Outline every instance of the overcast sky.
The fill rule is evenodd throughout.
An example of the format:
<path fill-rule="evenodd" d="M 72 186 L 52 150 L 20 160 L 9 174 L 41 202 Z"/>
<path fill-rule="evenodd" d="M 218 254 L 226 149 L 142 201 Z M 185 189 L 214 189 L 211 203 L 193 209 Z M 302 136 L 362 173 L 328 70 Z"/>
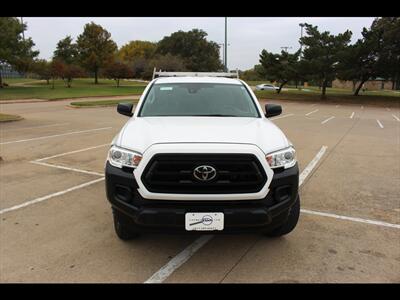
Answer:
<path fill-rule="evenodd" d="M 179 30 L 187 31 L 197 27 L 208 33 L 207 39 L 220 43 L 224 43 L 224 18 L 220 17 L 195 18 L 171 17 L 159 17 L 155 18 L 145 17 L 141 18 L 137 17 L 99 17 L 26 17 L 22 20 L 29 25 L 25 35 L 32 38 L 40 52 L 40 58 L 50 59 L 58 41 L 67 35 L 71 35 L 75 39 L 83 30 L 84 24 L 92 21 L 102 26 L 110 32 L 113 39 L 119 47 L 132 40 L 146 40 L 155 42 L 172 33 Z M 282 47 L 292 47 L 288 52 L 295 52 L 299 47 L 300 28 L 299 23 L 307 22 L 317 26 L 322 30 L 326 30 L 335 34 L 343 32 L 347 29 L 352 31 L 352 43 L 361 37 L 362 28 L 370 26 L 374 18 L 368 17 L 345 17 L 341 18 L 325 17 L 312 18 L 302 17 L 279 17 L 257 18 L 243 18 L 233 17 L 228 19 L 228 68 L 245 70 L 251 68 L 258 63 L 259 54 L 263 48 L 273 52 L 280 52 Z"/>

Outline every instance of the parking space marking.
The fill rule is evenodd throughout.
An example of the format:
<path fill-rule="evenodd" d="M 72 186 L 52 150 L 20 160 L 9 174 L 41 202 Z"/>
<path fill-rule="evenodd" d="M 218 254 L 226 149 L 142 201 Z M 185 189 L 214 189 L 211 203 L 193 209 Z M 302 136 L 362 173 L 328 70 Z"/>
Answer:
<path fill-rule="evenodd" d="M 55 135 L 51 135 L 34 138 L 20 140 L 4 142 L 0 143 L 0 145 L 10 144 L 17 143 L 25 142 L 30 141 L 40 140 L 45 139 L 57 137 L 69 135 L 76 134 L 91 132 L 103 130 L 107 130 L 113 128 L 111 127 L 105 127 L 101 128 L 98 128 L 80 131 L 77 131 L 60 134 Z"/>
<path fill-rule="evenodd" d="M 381 122 L 377 119 L 376 120 L 377 122 L 381 129 L 382 128 L 383 130 L 384 127 Z"/>
<path fill-rule="evenodd" d="M 50 199 L 55 197 L 60 196 L 73 191 L 86 187 L 104 180 L 104 177 L 102 177 L 76 186 L 54 193 L 44 196 L 25 202 L 21 204 L 0 210 L 0 215 L 4 213 L 16 210 L 34 204 Z"/>
<path fill-rule="evenodd" d="M 209 241 L 213 238 L 213 235 L 203 235 L 178 254 L 159 270 L 155 273 L 147 280 L 143 283 L 161 283 L 173 273 L 177 269 L 181 266 L 187 261 L 202 247 Z"/>
<path fill-rule="evenodd" d="M 59 192 L 54 193 L 38 198 L 34 199 L 12 207 L 0 210 L 0 215 L 6 212 L 15 210 L 33 204 L 52 198 L 58 196 L 62 195 L 71 191 L 86 187 L 90 185 L 98 182 L 104 179 L 104 174 L 96 172 L 79 169 L 64 166 L 53 164 L 43 162 L 43 160 L 61 156 L 74 153 L 85 151 L 104 146 L 109 144 L 104 144 L 96 146 L 90 147 L 68 152 L 55 155 L 37 160 L 31 161 L 29 162 L 31 163 L 44 166 L 49 167 L 67 170 L 86 174 L 91 175 L 101 176 L 101 178 L 82 184 L 73 187 Z"/>
<path fill-rule="evenodd" d="M 324 124 L 331 120 L 335 118 L 335 116 L 332 116 L 327 119 L 321 122 L 321 124 Z"/>
<path fill-rule="evenodd" d="M 106 143 L 108 144 L 103 144 L 86 148 L 76 150 L 63 153 L 46 157 L 39 159 L 38 159 L 34 161 L 38 162 L 54 158 L 61 157 L 66 155 L 73 154 L 81 152 L 98 148 L 108 146 L 106 145 L 110 145 L 110 143 Z"/>
<path fill-rule="evenodd" d="M 161 268 L 148 279 L 143 283 L 161 283 L 165 280 L 176 270 L 187 261 L 202 247 L 215 236 L 213 235 L 204 235 L 197 239 L 191 244 Z M 299 179 L 299 186 L 301 186 L 306 178 L 316 166 L 318 162 L 326 151 L 327 146 L 322 146 L 319 151 L 313 159 L 302 172 Z"/>
<path fill-rule="evenodd" d="M 301 209 L 301 212 L 304 213 L 333 218 L 363 223 L 376 225 L 380 226 L 389 227 L 400 229 L 400 224 L 396 224 L 390 223 L 374 220 L 366 219 L 355 217 L 351 217 L 340 215 L 335 214 L 316 211 L 305 209 Z"/>
<path fill-rule="evenodd" d="M 397 115 L 392 114 L 393 117 L 398 121 L 400 121 L 399 117 L 395 116 Z"/>
<path fill-rule="evenodd" d="M 270 118 L 270 120 L 275 120 L 288 117 L 295 115 L 293 114 L 286 114 L 288 115 L 284 115 L 277 117 Z"/>
<path fill-rule="evenodd" d="M 46 163 L 37 161 L 33 161 L 29 162 L 31 163 L 44 166 L 61 169 L 71 171 L 87 174 L 91 175 L 102 176 L 105 174 L 101 173 L 100 173 L 92 171 L 88 171 L 80 169 L 73 168 L 59 165 Z"/>
<path fill-rule="evenodd" d="M 31 129 L 41 128 L 52 127 L 59 126 L 68 125 L 71 123 L 59 123 L 55 124 L 45 125 L 38 126 L 34 126 L 18 128 L 6 129 L 6 131 L 24 130 Z"/>
<path fill-rule="evenodd" d="M 311 114 L 316 112 L 320 110 L 318 109 L 315 110 L 310 112 L 304 115 L 308 116 L 311 115 Z"/>
<path fill-rule="evenodd" d="M 350 117 L 351 120 L 354 116 L 355 112 L 352 112 L 351 116 Z"/>
<path fill-rule="evenodd" d="M 318 153 L 316 155 L 310 162 L 306 167 L 301 173 L 299 177 L 299 188 L 303 183 L 304 181 L 315 167 L 319 161 L 325 153 L 328 147 L 326 146 L 322 146 Z"/>

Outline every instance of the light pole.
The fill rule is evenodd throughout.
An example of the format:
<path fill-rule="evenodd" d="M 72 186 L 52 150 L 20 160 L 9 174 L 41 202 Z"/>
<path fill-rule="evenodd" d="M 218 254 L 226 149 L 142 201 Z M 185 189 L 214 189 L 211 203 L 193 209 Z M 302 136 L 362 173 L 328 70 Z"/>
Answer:
<path fill-rule="evenodd" d="M 299 25 L 301 28 L 301 39 L 303 36 L 303 28 L 305 25 L 304 23 L 300 23 Z M 300 40 L 300 58 L 302 55 L 302 43 Z"/>
<path fill-rule="evenodd" d="M 221 43 L 217 45 L 222 46 L 222 60 L 224 67 L 225 65 L 225 55 L 224 54 L 225 50 L 224 45 L 226 44 L 223 43 Z"/>
<path fill-rule="evenodd" d="M 300 23 L 299 25 L 301 28 L 300 46 L 300 52 L 299 57 L 300 61 L 302 57 L 302 42 L 301 40 L 303 36 L 303 28 L 305 25 L 305 23 Z M 296 87 L 298 86 L 298 82 L 296 79 Z M 304 85 L 304 82 L 299 82 L 303 84 L 301 85 Z"/>
<path fill-rule="evenodd" d="M 22 31 L 22 36 L 24 41 L 24 28 Z M 21 17 L 21 24 L 23 27 L 23 17 Z"/>
<path fill-rule="evenodd" d="M 285 52 L 289 52 L 286 50 L 291 49 L 292 49 L 292 47 L 286 46 L 284 47 L 280 47 L 280 48 L 285 50 Z"/>
<path fill-rule="evenodd" d="M 225 17 L 225 35 L 224 52 L 224 61 L 225 71 L 228 71 L 227 64 L 227 44 L 228 46 L 227 41 L 227 17 Z"/>

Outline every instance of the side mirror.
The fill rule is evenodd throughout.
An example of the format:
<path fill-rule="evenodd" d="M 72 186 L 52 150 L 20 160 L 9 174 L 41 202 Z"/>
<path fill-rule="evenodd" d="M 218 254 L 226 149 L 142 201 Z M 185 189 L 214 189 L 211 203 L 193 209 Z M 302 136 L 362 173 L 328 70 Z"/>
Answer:
<path fill-rule="evenodd" d="M 119 113 L 123 115 L 129 116 L 129 117 L 133 116 L 132 110 L 133 108 L 133 104 L 131 103 L 119 103 L 117 107 L 118 114 Z"/>
<path fill-rule="evenodd" d="M 282 107 L 280 105 L 272 104 L 266 104 L 265 107 L 265 115 L 267 118 L 277 116 L 281 114 L 282 112 Z"/>

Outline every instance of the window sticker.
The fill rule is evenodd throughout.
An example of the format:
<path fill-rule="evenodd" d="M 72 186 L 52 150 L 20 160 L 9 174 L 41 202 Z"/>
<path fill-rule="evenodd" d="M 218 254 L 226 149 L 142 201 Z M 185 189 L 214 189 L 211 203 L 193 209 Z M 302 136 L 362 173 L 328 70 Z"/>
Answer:
<path fill-rule="evenodd" d="M 169 91 L 173 90 L 173 87 L 160 87 L 160 91 Z"/>

